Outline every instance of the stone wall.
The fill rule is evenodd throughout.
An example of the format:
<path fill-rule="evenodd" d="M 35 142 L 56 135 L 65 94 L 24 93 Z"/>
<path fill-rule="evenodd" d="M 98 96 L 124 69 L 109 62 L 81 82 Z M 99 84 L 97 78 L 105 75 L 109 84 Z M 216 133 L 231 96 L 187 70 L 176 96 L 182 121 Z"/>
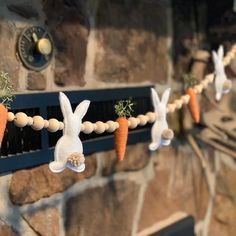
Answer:
<path fill-rule="evenodd" d="M 190 49 L 195 48 L 194 39 L 196 27 L 184 28 L 185 24 L 192 25 L 193 18 L 190 13 L 190 21 L 182 12 L 189 12 L 190 4 L 177 1 L 161 0 L 157 1 L 129 0 L 112 1 L 106 0 L 6 0 L 0 2 L 0 47 L 1 51 L 0 70 L 7 71 L 13 80 L 18 93 L 69 90 L 95 89 L 100 88 L 148 85 L 156 85 L 159 92 L 170 85 L 177 95 L 181 92 L 180 73 L 187 72 L 192 56 Z M 146 235 L 159 229 L 166 222 L 183 217 L 189 214 L 194 216 L 197 226 L 201 227 L 207 209 L 208 199 L 208 190 L 204 173 L 199 160 L 186 142 L 176 138 L 174 146 L 166 147 L 155 153 L 148 152 L 148 142 L 128 146 L 126 156 L 123 162 L 117 162 L 114 150 L 94 154 L 86 158 L 86 172 L 78 174 L 67 170 L 59 174 L 49 172 L 48 165 L 44 165 L 1 175 L 0 180 L 0 235 L 22 235 L 27 236 L 88 235 L 123 235 Z M 30 25 L 41 25 L 46 27 L 52 35 L 55 48 L 55 54 L 51 63 L 47 68 L 39 72 L 28 71 L 21 63 L 16 51 L 17 40 L 22 30 Z M 235 214 L 234 212 L 236 195 L 231 188 L 234 184 L 235 174 L 235 165 L 228 156 L 224 156 L 217 187 L 216 207 L 214 210 L 209 235 L 233 235 Z M 206 155 L 213 163 L 213 157 L 220 154 L 210 148 L 205 148 Z M 171 118 L 174 127 L 179 131 L 178 114 Z M 205 9 L 203 0 L 198 9 Z M 203 28 L 199 34 L 207 35 Z M 178 77 L 174 76 L 174 72 L 179 72 Z M 225 209 L 231 212 L 226 214 Z"/>
<path fill-rule="evenodd" d="M 159 82 L 165 84 L 170 75 L 171 69 L 169 52 L 171 39 L 170 18 L 171 9 L 167 0 L 158 3 L 139 1 L 128 1 L 124 0 L 119 2 L 74 0 L 66 1 L 61 0 L 33 1 L 22 0 L 16 1 L 7 0 L 0 3 L 0 15 L 2 19 L 0 27 L 1 37 L 1 49 L 3 56 L 0 66 L 2 70 L 7 71 L 13 80 L 18 92 L 46 90 L 51 91 L 69 89 L 82 89 L 98 87 L 114 87 L 118 82 L 120 86 L 128 84 L 153 83 Z M 47 68 L 37 73 L 27 70 L 20 62 L 15 50 L 18 37 L 23 29 L 33 25 L 42 25 L 50 32 L 53 38 L 55 50 L 55 56 Z M 154 14 L 153 8 L 157 10 L 158 14 Z M 160 26 L 156 25 L 159 21 Z"/>

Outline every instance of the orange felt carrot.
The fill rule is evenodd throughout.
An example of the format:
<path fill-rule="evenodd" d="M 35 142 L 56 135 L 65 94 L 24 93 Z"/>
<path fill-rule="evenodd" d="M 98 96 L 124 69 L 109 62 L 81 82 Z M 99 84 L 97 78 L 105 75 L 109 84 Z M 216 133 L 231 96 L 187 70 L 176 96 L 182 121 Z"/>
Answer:
<path fill-rule="evenodd" d="M 128 120 L 124 117 L 118 117 L 120 118 L 116 119 L 116 122 L 118 122 L 119 126 L 117 130 L 115 131 L 114 142 L 116 154 L 119 161 L 121 161 L 123 160 L 125 155 L 126 147 L 128 136 Z"/>
<path fill-rule="evenodd" d="M 115 110 L 116 114 L 120 117 L 115 120 L 118 122 L 119 126 L 114 135 L 114 145 L 118 160 L 121 161 L 123 160 L 125 155 L 126 147 L 128 136 L 128 121 L 126 118 L 127 116 L 131 116 L 131 111 L 133 111 L 132 107 L 134 104 L 130 101 L 132 100 L 120 100 L 115 106 Z"/>
<path fill-rule="evenodd" d="M 1 144 L 3 139 L 6 126 L 8 115 L 8 111 L 6 107 L 1 103 L 0 106 L 0 146 L 1 148 Z"/>
<path fill-rule="evenodd" d="M 190 88 L 187 88 L 186 93 L 187 94 L 191 97 L 190 98 L 188 105 L 190 111 L 193 119 L 195 123 L 199 123 L 200 119 L 200 111 L 199 104 L 197 98 L 197 96 L 192 87 L 188 87 Z"/>
<path fill-rule="evenodd" d="M 7 73 L 1 72 L 0 73 L 0 147 L 3 139 L 7 121 L 8 115 L 8 109 L 10 106 L 11 101 L 12 103 L 12 99 L 14 96 L 14 89 L 10 79 Z"/>

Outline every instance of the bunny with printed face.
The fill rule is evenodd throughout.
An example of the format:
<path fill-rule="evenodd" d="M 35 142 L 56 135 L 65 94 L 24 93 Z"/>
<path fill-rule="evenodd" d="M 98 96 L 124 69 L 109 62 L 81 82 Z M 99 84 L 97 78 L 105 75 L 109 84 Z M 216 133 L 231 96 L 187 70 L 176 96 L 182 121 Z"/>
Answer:
<path fill-rule="evenodd" d="M 156 115 L 156 119 L 155 122 L 152 127 L 151 134 L 152 141 L 150 145 L 149 146 L 149 150 L 154 151 L 160 147 L 162 145 L 169 145 L 173 136 L 173 131 L 169 129 L 168 130 L 168 125 L 166 119 L 166 108 L 168 101 L 170 93 L 170 88 L 166 89 L 164 92 L 160 101 L 159 97 L 155 89 L 151 88 L 151 92 L 152 102 L 154 107 L 154 111 Z"/>
<path fill-rule="evenodd" d="M 213 51 L 212 52 L 212 56 L 214 64 L 215 72 L 215 85 L 216 95 L 215 97 L 216 101 L 220 101 L 222 94 L 225 94 L 229 92 L 232 86 L 232 84 L 231 80 L 227 79 L 224 68 L 223 59 L 224 52 L 223 47 L 221 44 L 217 52 Z"/>
<path fill-rule="evenodd" d="M 64 93 L 60 92 L 59 97 L 60 105 L 61 109 L 64 119 L 64 124 L 63 135 L 56 144 L 54 154 L 54 161 L 49 164 L 50 170 L 55 173 L 62 172 L 66 167 L 74 171 L 78 172 L 82 172 L 85 168 L 82 142 L 79 137 L 81 127 L 82 119 L 85 115 L 87 111 L 91 101 L 85 100 L 78 105 L 73 113 L 71 105 L 69 100 Z"/>

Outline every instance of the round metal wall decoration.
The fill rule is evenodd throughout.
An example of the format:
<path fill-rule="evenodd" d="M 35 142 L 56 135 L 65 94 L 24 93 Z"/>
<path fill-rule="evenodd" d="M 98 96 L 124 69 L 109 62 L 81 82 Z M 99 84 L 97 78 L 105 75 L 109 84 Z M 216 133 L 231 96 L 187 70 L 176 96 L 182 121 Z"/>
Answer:
<path fill-rule="evenodd" d="M 33 27 L 26 28 L 21 34 L 18 41 L 18 50 L 19 56 L 21 60 L 25 67 L 27 67 L 27 68 L 35 71 L 39 71 L 43 69 L 48 66 L 52 58 L 53 54 L 53 43 L 52 38 L 50 35 L 43 27 L 39 26 L 31 26 Z"/>

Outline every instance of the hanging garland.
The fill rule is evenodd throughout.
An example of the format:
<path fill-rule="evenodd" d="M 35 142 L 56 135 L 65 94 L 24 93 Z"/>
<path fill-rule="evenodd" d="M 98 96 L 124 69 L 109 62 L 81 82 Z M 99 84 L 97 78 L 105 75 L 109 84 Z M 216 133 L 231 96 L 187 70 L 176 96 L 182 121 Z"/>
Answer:
<path fill-rule="evenodd" d="M 59 130 L 63 130 L 64 126 L 64 123 L 54 118 L 47 120 L 43 119 L 43 117 L 37 115 L 33 117 L 28 116 L 23 112 L 19 112 L 15 114 L 11 112 L 8 112 L 8 121 L 14 123 L 17 127 L 21 127 L 30 126 L 35 130 L 40 130 L 44 128 L 47 128 L 49 132 L 55 132 Z M 87 121 L 83 122 L 81 126 L 81 131 L 86 134 L 89 134 L 93 132 L 100 134 L 106 131 L 109 132 L 114 132 L 119 126 L 118 122 L 113 121 L 109 120 L 110 121 L 104 122 L 98 121 L 94 123 Z M 136 117 L 128 117 L 128 125 L 130 129 L 134 129 L 138 126 L 143 126 L 149 123 L 153 123 L 156 119 L 156 114 L 153 112 L 147 112 L 145 115 L 141 114 Z M 181 109 L 184 104 L 188 104 L 190 99 L 190 95 L 184 94 L 180 98 L 175 100 L 171 103 L 167 104 L 167 113 L 173 113 L 177 109 Z M 203 88 L 207 88 L 208 84 L 213 82 L 214 78 L 214 74 L 213 73 L 206 76 L 205 79 L 200 82 L 200 84 L 194 86 L 193 91 L 197 94 L 202 92 Z"/>
<path fill-rule="evenodd" d="M 115 121 L 110 120 L 106 122 L 98 121 L 94 123 L 87 121 L 82 123 L 82 119 L 86 113 L 91 101 L 86 100 L 82 101 L 76 108 L 74 113 L 69 100 L 64 93 L 60 92 L 59 98 L 60 104 L 64 119 L 64 123 L 54 118 L 47 120 L 40 116 L 31 117 L 22 112 L 14 113 L 8 111 L 8 121 L 13 123 L 19 127 L 31 126 L 35 130 L 40 130 L 46 127 L 49 132 L 55 132 L 59 130 L 64 130 L 63 135 L 58 141 L 55 147 L 54 157 L 54 161 L 49 164 L 50 170 L 57 173 L 63 171 L 66 167 L 77 172 L 82 172 L 85 168 L 82 142 L 78 136 L 81 131 L 86 134 L 94 132 L 98 134 L 105 132 L 115 133 L 120 135 L 121 123 L 119 118 Z M 201 93 L 211 83 L 215 80 L 216 99 L 218 102 L 224 93 L 228 93 L 232 86 L 232 82 L 227 79 L 224 68 L 235 57 L 236 51 L 236 43 L 223 59 L 223 48 L 221 45 L 216 53 L 214 50 L 212 54 L 215 68 L 215 72 L 207 75 L 200 83 L 195 85 L 191 84 L 191 87 L 187 89 L 184 95 L 170 103 L 168 103 L 171 88 L 167 88 L 160 99 L 155 89 L 151 89 L 152 101 L 154 108 L 154 112 L 148 112 L 145 114 L 141 114 L 136 117 L 132 117 L 126 118 L 128 112 L 125 108 L 124 103 L 118 110 L 118 115 L 122 117 L 122 123 L 125 119 L 127 134 L 129 129 L 134 129 L 138 126 L 143 126 L 149 123 L 154 123 L 151 132 L 151 142 L 148 148 L 153 151 L 164 145 L 169 145 L 174 136 L 172 130 L 168 128 L 168 124 L 166 120 L 167 113 L 173 113 L 176 109 L 181 109 L 184 104 L 188 104 L 195 122 L 199 122 L 199 110 L 193 109 L 193 104 L 196 109 L 196 95 Z M 125 149 L 121 153 L 117 153 L 119 160 L 123 160 Z M 131 104 L 127 103 L 131 111 L 132 109 Z M 116 151 L 119 150 L 115 143 Z"/>

